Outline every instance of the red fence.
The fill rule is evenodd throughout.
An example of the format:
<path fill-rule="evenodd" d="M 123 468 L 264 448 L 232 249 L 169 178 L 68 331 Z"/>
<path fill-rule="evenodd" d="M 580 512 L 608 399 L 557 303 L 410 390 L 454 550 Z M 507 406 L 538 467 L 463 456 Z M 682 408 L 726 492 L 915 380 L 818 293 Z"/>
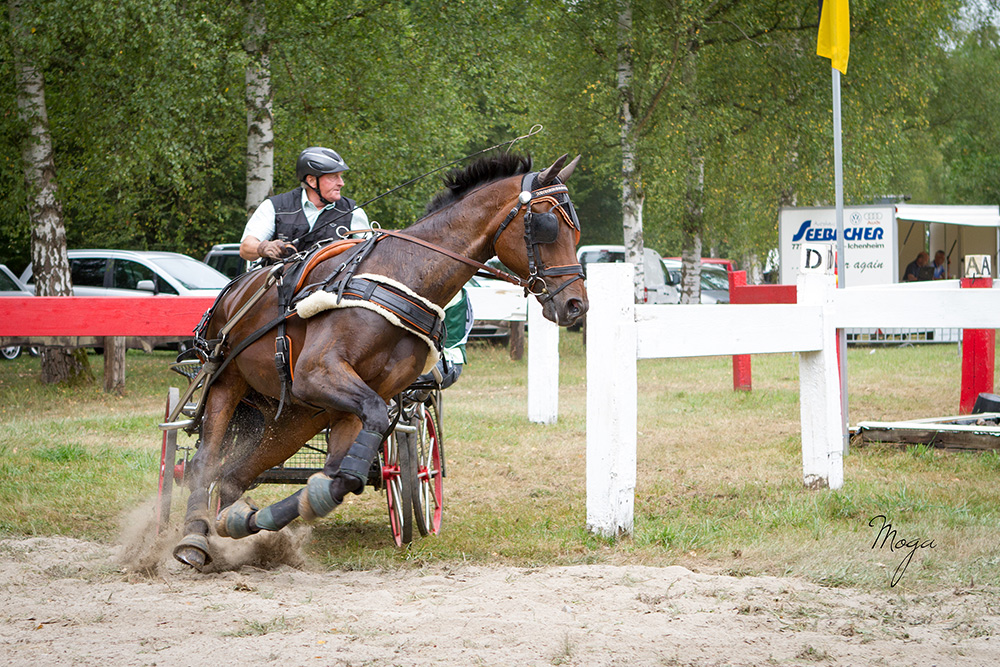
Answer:
<path fill-rule="evenodd" d="M 169 337 L 190 336 L 206 310 L 214 303 L 214 297 L 150 296 L 146 297 L 7 297 L 0 299 L 0 338 L 79 337 L 134 336 L 147 337 Z"/>

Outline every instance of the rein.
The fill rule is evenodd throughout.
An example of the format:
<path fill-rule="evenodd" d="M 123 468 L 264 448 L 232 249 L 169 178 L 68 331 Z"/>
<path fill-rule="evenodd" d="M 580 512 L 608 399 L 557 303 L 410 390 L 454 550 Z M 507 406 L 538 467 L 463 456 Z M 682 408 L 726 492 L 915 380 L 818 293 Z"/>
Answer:
<path fill-rule="evenodd" d="M 536 238 L 536 229 L 541 223 L 536 223 L 534 219 L 548 216 L 558 225 L 558 218 L 550 211 L 555 209 L 567 224 L 574 226 L 579 241 L 579 226 L 568 197 L 568 188 L 560 182 L 530 191 L 531 181 L 537 176 L 537 171 L 524 176 L 521 192 L 515 204 L 499 227 L 490 244 L 490 255 L 496 255 L 495 246 L 501 235 L 521 210 L 525 207 L 525 240 L 530 273 L 527 279 L 512 275 L 419 238 L 396 231 L 379 228 L 356 230 L 345 230 L 343 234 L 348 235 L 373 232 L 411 242 L 483 271 L 496 278 L 523 288 L 526 296 L 530 294 L 537 296 L 546 295 L 544 301 L 548 301 L 565 288 L 577 280 L 583 280 L 582 266 L 578 264 L 550 267 L 545 267 L 541 260 L 538 246 L 555 241 L 554 237 L 546 241 Z M 575 276 L 550 293 L 544 278 L 564 275 Z M 552 208 L 544 214 L 534 214 L 530 208 L 534 202 L 550 203 Z M 567 213 L 563 208 L 564 204 L 573 213 Z M 565 197 L 565 202 L 560 201 L 558 197 Z M 557 226 L 551 233 L 559 231 Z"/>

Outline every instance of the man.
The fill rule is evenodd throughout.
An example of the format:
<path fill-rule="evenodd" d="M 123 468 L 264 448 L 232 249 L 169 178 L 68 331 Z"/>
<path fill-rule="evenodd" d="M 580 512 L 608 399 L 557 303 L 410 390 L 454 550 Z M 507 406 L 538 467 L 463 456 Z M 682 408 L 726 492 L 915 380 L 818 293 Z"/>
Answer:
<path fill-rule="evenodd" d="M 337 228 L 362 229 L 369 227 L 368 217 L 362 209 L 353 210 L 356 202 L 341 195 L 344 184 L 343 172 L 348 171 L 348 166 L 337 152 L 325 147 L 311 147 L 302 151 L 297 160 L 296 173 L 301 185 L 293 190 L 272 197 L 262 202 L 247 222 L 240 245 L 240 256 L 249 261 L 260 259 L 277 260 L 308 248 L 319 241 L 337 237 Z"/>
<path fill-rule="evenodd" d="M 934 280 L 945 279 L 947 278 L 947 261 L 946 256 L 943 250 L 937 250 L 933 263 L 934 272 L 933 277 Z"/>
<path fill-rule="evenodd" d="M 920 269 L 927 265 L 929 258 L 929 253 L 925 251 L 921 251 L 913 262 L 907 265 L 903 280 L 908 282 L 920 280 Z"/>

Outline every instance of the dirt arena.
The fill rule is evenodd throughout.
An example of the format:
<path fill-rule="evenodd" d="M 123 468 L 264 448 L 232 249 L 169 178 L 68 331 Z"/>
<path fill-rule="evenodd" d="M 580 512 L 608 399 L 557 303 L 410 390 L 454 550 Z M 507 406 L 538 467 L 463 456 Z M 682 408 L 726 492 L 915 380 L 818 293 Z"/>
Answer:
<path fill-rule="evenodd" d="M 822 587 L 790 578 L 709 576 L 679 567 L 577 566 L 538 569 L 447 566 L 391 571 L 321 572 L 307 563 L 300 550 L 310 531 L 307 526 L 291 533 L 247 540 L 216 560 L 214 572 L 196 573 L 173 561 L 163 545 L 126 540 L 114 547 L 63 537 L 0 540 L 0 665 L 175 665 L 217 667 L 230 664 L 368 666 L 419 665 L 895 665 L 984 666 L 1000 663 L 1000 613 L 994 596 L 957 589 L 913 596 Z"/>

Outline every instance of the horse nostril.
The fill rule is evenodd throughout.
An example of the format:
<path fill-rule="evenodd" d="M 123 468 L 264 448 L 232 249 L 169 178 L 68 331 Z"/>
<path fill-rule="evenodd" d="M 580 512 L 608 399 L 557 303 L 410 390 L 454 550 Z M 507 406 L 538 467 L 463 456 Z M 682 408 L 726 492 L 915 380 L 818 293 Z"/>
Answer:
<path fill-rule="evenodd" d="M 581 299 L 574 298 L 567 301 L 567 313 L 575 319 L 580 317 L 587 311 L 587 307 Z"/>

